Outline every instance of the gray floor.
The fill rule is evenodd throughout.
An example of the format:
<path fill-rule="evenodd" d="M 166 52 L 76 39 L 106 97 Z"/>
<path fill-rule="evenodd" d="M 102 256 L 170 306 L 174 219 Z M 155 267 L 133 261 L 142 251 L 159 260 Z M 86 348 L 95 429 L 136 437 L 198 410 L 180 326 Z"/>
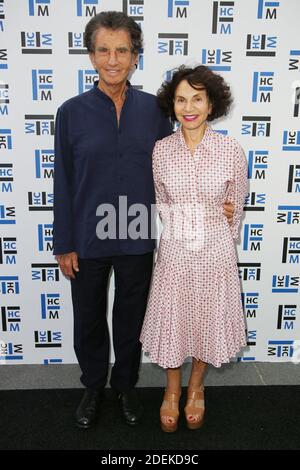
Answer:
<path fill-rule="evenodd" d="M 231 363 L 219 369 L 210 367 L 206 376 L 205 384 L 209 386 L 214 386 L 255 385 L 300 385 L 300 364 L 288 363 L 264 363 L 260 362 L 244 363 Z M 79 388 L 82 387 L 80 380 L 80 371 L 78 365 L 3 365 L 0 368 L 0 389 L 4 390 L 23 389 Z M 165 374 L 163 370 L 157 366 L 150 364 L 142 364 L 138 386 L 143 387 L 163 387 L 165 384 Z M 190 364 L 184 364 L 183 369 L 183 385 L 186 385 L 190 368 Z"/>

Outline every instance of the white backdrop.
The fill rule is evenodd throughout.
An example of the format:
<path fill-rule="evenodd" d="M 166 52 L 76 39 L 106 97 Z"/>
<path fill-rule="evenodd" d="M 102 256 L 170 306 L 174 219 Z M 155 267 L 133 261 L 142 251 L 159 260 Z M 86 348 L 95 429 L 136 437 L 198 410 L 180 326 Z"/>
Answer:
<path fill-rule="evenodd" d="M 65 100 L 88 89 L 96 76 L 83 47 L 83 33 L 85 25 L 92 15 L 103 10 L 123 10 L 140 22 L 144 33 L 145 47 L 140 56 L 139 68 L 132 77 L 132 84 L 154 94 L 172 68 L 183 63 L 192 65 L 203 63 L 220 72 L 232 87 L 235 103 L 229 117 L 212 124 L 215 129 L 236 137 L 243 146 L 249 161 L 250 192 L 245 202 L 245 210 L 238 253 L 249 345 L 238 360 L 247 361 L 298 362 L 300 357 L 299 307 L 300 201 L 300 136 L 299 115 L 300 83 L 299 0 L 238 0 L 232 1 L 186 0 L 0 0 L 0 309 L 0 362 L 9 364 L 76 363 L 72 347 L 72 314 L 69 284 L 60 274 L 52 254 L 52 220 L 53 135 L 55 110 Z M 112 303 L 113 276 L 109 293 L 109 320 Z"/>

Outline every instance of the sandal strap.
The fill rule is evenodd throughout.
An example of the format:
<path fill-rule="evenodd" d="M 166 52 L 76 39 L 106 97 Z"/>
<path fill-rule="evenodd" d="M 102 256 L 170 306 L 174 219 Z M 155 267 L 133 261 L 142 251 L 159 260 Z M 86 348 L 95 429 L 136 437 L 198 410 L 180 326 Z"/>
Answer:
<path fill-rule="evenodd" d="M 187 399 L 190 400 L 190 399 L 195 400 L 203 400 L 204 398 L 204 392 L 202 391 L 196 391 L 190 390 L 192 391 L 188 391 L 187 395 Z"/>
<path fill-rule="evenodd" d="M 205 403 L 203 399 L 195 400 L 188 399 L 186 404 L 185 409 L 194 409 L 192 410 L 200 409 L 204 409 L 205 407 Z"/>
<path fill-rule="evenodd" d="M 177 417 L 179 414 L 179 402 L 181 394 L 182 393 L 175 393 L 169 392 L 166 390 L 165 392 L 163 401 L 160 410 L 160 415 L 163 416 Z"/>
<path fill-rule="evenodd" d="M 204 391 L 204 387 L 202 385 L 202 390 L 188 390 L 187 395 L 187 402 L 185 408 L 185 412 L 186 414 L 197 415 L 202 415 L 202 414 L 205 409 Z"/>

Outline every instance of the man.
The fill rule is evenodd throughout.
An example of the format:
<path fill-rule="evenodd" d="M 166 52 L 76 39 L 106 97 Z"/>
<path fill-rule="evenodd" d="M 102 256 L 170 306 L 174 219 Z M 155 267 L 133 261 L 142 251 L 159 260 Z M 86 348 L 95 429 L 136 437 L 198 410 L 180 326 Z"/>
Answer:
<path fill-rule="evenodd" d="M 85 388 L 84 396 L 76 412 L 76 423 L 79 427 L 88 428 L 95 422 L 102 391 L 107 381 L 109 357 L 109 334 L 106 317 L 108 279 L 112 267 L 115 275 L 115 295 L 113 309 L 113 339 L 115 362 L 111 373 L 110 384 L 117 393 L 126 424 L 135 425 L 140 420 L 142 408 L 134 387 L 138 379 L 141 348 L 139 337 L 145 311 L 152 270 L 155 242 L 151 237 L 151 205 L 155 203 L 151 164 L 151 156 L 155 141 L 169 135 L 172 131 L 169 121 L 159 110 L 154 96 L 134 89 L 127 80 L 129 75 L 136 67 L 139 50 L 142 46 L 141 29 L 130 17 L 120 12 L 102 12 L 91 19 L 85 28 L 85 42 L 92 64 L 99 74 L 99 80 L 91 90 L 67 101 L 58 109 L 56 124 L 55 147 L 54 208 L 54 253 L 64 275 L 71 279 L 72 298 L 74 315 L 74 348 L 82 373 L 81 380 Z M 138 203 L 146 207 L 149 215 L 148 237 L 134 239 L 124 235 L 124 222 L 117 216 L 115 236 L 99 239 L 96 232 L 102 205 L 113 207 L 118 215 L 121 204 L 119 196 L 126 197 L 128 207 Z"/>

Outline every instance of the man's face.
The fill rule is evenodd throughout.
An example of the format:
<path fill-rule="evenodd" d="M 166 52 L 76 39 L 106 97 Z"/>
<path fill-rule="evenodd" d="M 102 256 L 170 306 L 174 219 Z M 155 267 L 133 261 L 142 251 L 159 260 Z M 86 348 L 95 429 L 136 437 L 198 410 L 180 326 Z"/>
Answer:
<path fill-rule="evenodd" d="M 132 47 L 130 36 L 128 31 L 122 29 L 118 30 L 114 30 L 101 27 L 96 33 L 94 41 L 94 52 L 90 53 L 90 58 L 94 67 L 98 72 L 101 80 L 108 86 L 113 86 L 120 85 L 126 82 L 129 72 L 137 61 L 137 54 L 133 54 L 131 51 Z"/>

